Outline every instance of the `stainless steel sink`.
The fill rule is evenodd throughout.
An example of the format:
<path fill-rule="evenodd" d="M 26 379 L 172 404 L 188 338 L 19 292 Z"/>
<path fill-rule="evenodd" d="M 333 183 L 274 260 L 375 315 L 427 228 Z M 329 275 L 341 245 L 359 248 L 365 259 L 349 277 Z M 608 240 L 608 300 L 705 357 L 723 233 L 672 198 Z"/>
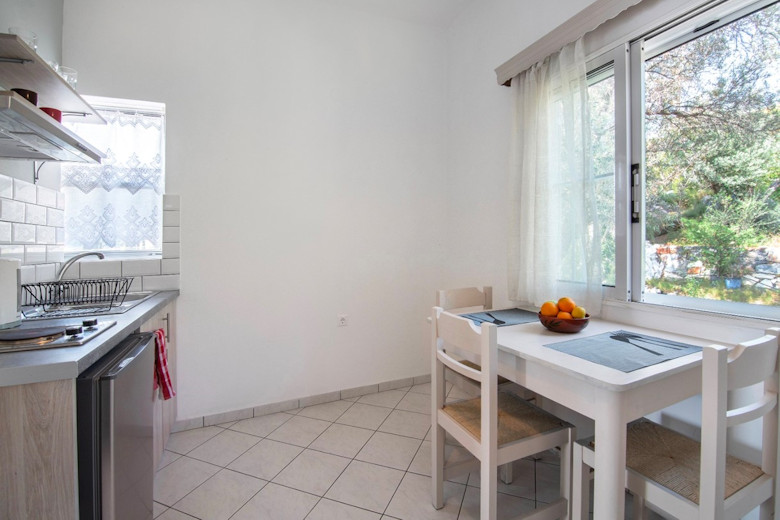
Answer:
<path fill-rule="evenodd" d="M 108 305 L 97 305 L 93 303 L 88 304 L 70 305 L 34 306 L 22 307 L 23 317 L 26 320 L 61 318 L 100 315 L 121 314 L 133 308 L 158 292 L 155 291 L 128 292 L 122 302 L 113 304 L 109 307 Z"/>

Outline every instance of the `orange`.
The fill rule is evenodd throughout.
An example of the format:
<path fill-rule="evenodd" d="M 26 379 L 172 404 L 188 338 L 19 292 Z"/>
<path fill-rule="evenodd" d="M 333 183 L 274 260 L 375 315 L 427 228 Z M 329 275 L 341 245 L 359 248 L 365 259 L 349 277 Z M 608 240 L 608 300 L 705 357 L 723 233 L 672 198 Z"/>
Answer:
<path fill-rule="evenodd" d="M 560 319 L 572 319 L 572 315 L 568 312 L 562 311 L 557 314 L 557 318 Z"/>
<path fill-rule="evenodd" d="M 547 301 L 541 306 L 540 313 L 544 316 L 556 316 L 559 311 L 558 306 L 552 301 Z"/>
<path fill-rule="evenodd" d="M 576 307 L 575 301 L 568 297 L 564 297 L 558 300 L 558 306 L 559 310 L 569 313 Z"/>

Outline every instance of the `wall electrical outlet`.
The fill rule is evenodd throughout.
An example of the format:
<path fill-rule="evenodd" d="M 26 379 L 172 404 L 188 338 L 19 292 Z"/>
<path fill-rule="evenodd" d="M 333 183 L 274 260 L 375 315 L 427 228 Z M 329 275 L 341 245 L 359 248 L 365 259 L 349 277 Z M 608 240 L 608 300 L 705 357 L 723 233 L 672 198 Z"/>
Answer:
<path fill-rule="evenodd" d="M 347 326 L 348 324 L 348 315 L 344 314 L 340 314 L 339 316 L 338 314 L 338 319 L 337 326 L 342 327 Z"/>

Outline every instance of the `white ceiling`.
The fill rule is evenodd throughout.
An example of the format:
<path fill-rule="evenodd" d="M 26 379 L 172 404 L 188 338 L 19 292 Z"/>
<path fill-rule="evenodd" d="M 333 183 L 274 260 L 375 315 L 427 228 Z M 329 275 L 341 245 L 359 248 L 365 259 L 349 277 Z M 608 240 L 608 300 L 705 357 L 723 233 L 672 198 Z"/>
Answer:
<path fill-rule="evenodd" d="M 465 6 L 474 0 L 331 0 L 334 2 L 377 15 L 398 19 L 414 23 L 418 23 L 446 28 L 452 23 Z"/>

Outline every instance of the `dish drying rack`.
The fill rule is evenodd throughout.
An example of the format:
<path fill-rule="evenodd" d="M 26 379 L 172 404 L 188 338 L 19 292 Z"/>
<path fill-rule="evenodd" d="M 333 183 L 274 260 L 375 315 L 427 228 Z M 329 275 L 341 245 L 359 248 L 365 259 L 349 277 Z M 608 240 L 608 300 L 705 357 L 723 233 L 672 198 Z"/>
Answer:
<path fill-rule="evenodd" d="M 53 307 L 89 306 L 102 309 L 109 309 L 113 306 L 123 303 L 132 282 L 132 277 L 120 277 L 116 278 L 85 279 L 48 282 L 42 282 L 22 285 L 21 300 L 21 306 L 29 306 L 42 307 L 46 311 Z"/>

